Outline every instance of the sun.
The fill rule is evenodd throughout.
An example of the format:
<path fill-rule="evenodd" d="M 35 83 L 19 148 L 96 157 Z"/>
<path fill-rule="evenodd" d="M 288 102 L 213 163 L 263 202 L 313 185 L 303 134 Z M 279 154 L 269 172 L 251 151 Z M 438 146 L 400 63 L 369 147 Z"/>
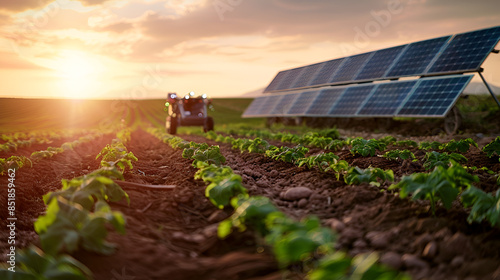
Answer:
<path fill-rule="evenodd" d="M 63 97 L 74 99 L 85 99 L 93 96 L 98 89 L 99 85 L 99 75 L 102 70 L 102 66 L 99 61 L 87 53 L 78 51 L 62 51 L 58 57 L 54 66 L 58 76 Z"/>

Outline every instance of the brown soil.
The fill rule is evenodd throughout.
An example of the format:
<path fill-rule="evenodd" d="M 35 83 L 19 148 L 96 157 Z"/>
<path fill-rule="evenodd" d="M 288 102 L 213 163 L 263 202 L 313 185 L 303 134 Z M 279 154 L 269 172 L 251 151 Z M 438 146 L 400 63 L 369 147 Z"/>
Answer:
<path fill-rule="evenodd" d="M 16 228 L 17 232 L 16 243 L 16 248 L 22 248 L 32 243 L 36 243 L 38 238 L 33 229 L 33 221 L 46 210 L 43 201 L 42 196 L 49 191 L 54 191 L 61 188 L 61 179 L 69 179 L 83 175 L 98 168 L 99 162 L 95 160 L 95 157 L 106 144 L 111 142 L 113 135 L 106 135 L 90 143 L 85 143 L 80 145 L 73 150 L 54 155 L 52 158 L 44 159 L 30 167 L 25 167 L 16 171 L 15 179 L 16 193 Z M 0 209 L 0 226 L 2 229 L 0 232 L 0 250 L 2 253 L 0 259 L 4 261 L 7 246 L 6 242 L 8 234 L 6 230 L 7 206 L 7 193 L 8 177 L 2 175 L 0 187 L 0 205 L 2 205 L 2 209 Z M 19 152 L 25 151 L 30 151 L 33 147 L 19 149 Z"/>
<path fill-rule="evenodd" d="M 30 157 L 30 156 L 33 152 L 46 150 L 49 147 L 56 147 L 54 148 L 60 147 L 63 143 L 68 142 L 70 142 L 78 139 L 81 135 L 77 135 L 79 136 L 68 137 L 64 137 L 60 139 L 50 139 L 49 142 L 41 144 L 34 144 L 28 147 L 20 147 L 14 150 L 15 149 L 13 149 L 9 151 L 0 151 L 0 158 L 7 158 L 11 156 L 21 156 Z"/>
<path fill-rule="evenodd" d="M 439 207 L 436 217 L 430 216 L 428 203 L 403 200 L 391 193 L 369 185 L 350 186 L 336 180 L 334 175 L 275 161 L 258 154 L 241 153 L 226 145 L 213 142 L 197 136 L 181 136 L 187 140 L 220 145 L 227 162 L 242 178 L 251 195 L 266 195 L 289 216 L 299 218 L 309 215 L 317 215 L 326 226 L 331 226 L 339 232 L 338 248 L 353 254 L 377 251 L 386 262 L 410 273 L 415 279 L 500 279 L 500 231 L 485 224 L 469 225 L 466 221 L 467 213 L 457 203 L 448 213 Z M 138 158 L 133 170 L 125 173 L 126 182 L 176 186 L 175 190 L 160 190 L 125 187 L 131 201 L 130 206 L 123 202 L 113 204 L 113 209 L 123 212 L 127 220 L 127 233 L 123 236 L 111 231 L 107 239 L 117 245 L 117 251 L 112 256 L 102 256 L 86 252 L 78 253 L 76 257 L 92 270 L 96 279 L 282 279 L 283 275 L 268 250 L 258 254 L 257 244 L 251 232 L 237 233 L 223 241 L 216 239 L 216 224 L 230 215 L 231 210 L 217 210 L 204 196 L 205 183 L 193 179 L 196 169 L 191 166 L 191 162 L 181 157 L 181 151 L 172 149 L 144 131 L 132 132 L 132 140 L 126 145 Z M 60 188 L 60 179 L 76 177 L 98 168 L 99 162 L 93 158 L 112 138 L 108 136 L 90 144 L 84 144 L 73 152 L 40 162 L 32 168 L 20 169 L 16 175 L 18 206 L 18 249 L 38 241 L 32 227 L 33 222 L 44 210 L 41 196 L 48 191 Z M 352 164 L 394 169 L 397 176 L 424 170 L 420 164 L 394 162 L 378 157 L 358 158 L 345 151 L 338 151 L 338 155 Z M 281 193 L 294 186 L 309 187 L 314 193 L 305 201 L 285 201 Z M 485 159 L 479 151 L 467 155 L 475 164 L 499 171 L 500 163 Z M 5 221 L 6 214 L 2 208 L 1 240 L 6 240 Z M 0 190 L 0 200 L 5 200 L 7 179 L 4 175 Z M 493 188 L 491 177 L 484 175 L 481 188 Z M 6 248 L 1 242 L 2 259 Z"/>
<path fill-rule="evenodd" d="M 231 149 L 230 145 L 213 142 L 197 136 L 182 136 L 188 140 L 220 145 L 222 153 L 226 156 L 228 165 L 242 176 L 244 185 L 249 189 L 251 195 L 263 195 L 269 197 L 288 215 L 299 219 L 308 215 L 317 215 L 326 226 L 330 226 L 339 233 L 338 245 L 339 249 L 346 250 L 352 255 L 375 251 L 399 269 L 406 270 L 416 279 L 493 279 L 500 279 L 500 229 L 485 224 L 468 224 L 466 220 L 468 213 L 456 202 L 451 210 L 447 211 L 440 207 L 435 218 L 429 212 L 429 204 L 425 202 L 412 202 L 407 199 L 402 200 L 397 195 L 366 184 L 358 186 L 351 186 L 336 180 L 334 175 L 304 168 L 298 168 L 292 164 L 274 161 L 259 154 L 250 154 Z M 350 164 L 364 168 L 370 166 L 394 170 L 396 177 L 413 173 L 425 171 L 421 164 L 407 161 L 392 161 L 379 157 L 353 157 L 348 150 L 334 152 Z M 489 159 L 476 148 L 464 155 L 469 159 L 469 166 L 484 166 L 498 172 L 500 165 L 497 159 Z M 282 200 L 283 192 L 292 187 L 298 186 L 309 187 L 314 193 L 304 202 Z M 477 186 L 489 191 L 498 189 L 493 176 L 480 172 L 476 172 L 482 181 Z M 425 155 L 414 150 L 420 159 Z"/>

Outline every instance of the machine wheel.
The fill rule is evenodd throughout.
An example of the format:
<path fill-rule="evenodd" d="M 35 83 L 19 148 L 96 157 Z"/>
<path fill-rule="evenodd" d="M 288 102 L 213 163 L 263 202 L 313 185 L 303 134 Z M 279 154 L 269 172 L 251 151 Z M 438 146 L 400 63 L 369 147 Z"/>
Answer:
<path fill-rule="evenodd" d="M 166 127 L 167 133 L 174 135 L 176 134 L 177 128 L 177 118 L 171 117 L 167 117 L 166 123 Z"/>
<path fill-rule="evenodd" d="M 461 114 L 458 108 L 457 107 L 453 107 L 444 119 L 444 128 L 445 132 L 449 135 L 451 135 L 455 134 L 460 127 L 462 123 L 462 119 Z"/>
<path fill-rule="evenodd" d="M 208 117 L 205 122 L 204 127 L 204 132 L 213 131 L 214 129 L 214 122 L 212 117 Z"/>

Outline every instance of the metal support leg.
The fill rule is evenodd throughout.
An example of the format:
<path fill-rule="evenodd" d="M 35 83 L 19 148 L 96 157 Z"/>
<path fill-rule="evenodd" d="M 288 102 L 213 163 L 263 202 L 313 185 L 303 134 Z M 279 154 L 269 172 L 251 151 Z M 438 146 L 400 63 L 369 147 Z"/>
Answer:
<path fill-rule="evenodd" d="M 500 103 L 499 101 L 492 91 L 489 85 L 486 81 L 481 72 L 478 72 L 478 73 L 485 85 L 491 95 L 499 107 L 500 107 Z"/>

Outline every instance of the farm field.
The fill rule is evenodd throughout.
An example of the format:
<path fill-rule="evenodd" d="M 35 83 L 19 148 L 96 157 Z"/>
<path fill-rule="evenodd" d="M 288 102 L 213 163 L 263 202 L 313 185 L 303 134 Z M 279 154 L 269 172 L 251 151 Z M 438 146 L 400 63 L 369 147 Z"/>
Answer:
<path fill-rule="evenodd" d="M 9 183 L 15 184 L 15 209 L 1 209 L 0 251 L 2 265 L 7 263 L 10 249 L 7 219 L 15 212 L 15 244 L 17 252 L 34 245 L 56 258 L 69 255 L 80 264 L 65 265 L 85 279 L 346 279 L 500 279 L 500 160 L 500 146 L 498 112 L 472 112 L 474 107 L 491 109 L 480 100 L 466 100 L 459 106 L 470 109 L 465 128 L 458 135 L 448 136 L 437 129 L 436 120 L 398 120 L 398 126 L 384 132 L 355 123 L 338 129 L 314 129 L 276 126 L 266 130 L 263 119 L 240 119 L 241 114 L 252 99 L 214 99 L 215 132 L 203 134 L 201 127 L 181 128 L 176 136 L 165 134 L 163 100 L 112 101 L 23 100 L 7 99 L 0 101 L 2 143 L 6 148 L 0 152 L 2 167 L 0 205 L 9 205 Z M 101 219 L 92 226 L 82 227 L 87 221 L 63 224 L 59 217 L 72 217 L 64 209 L 87 215 L 85 219 Z M 97 192 L 87 192 L 87 186 L 101 186 Z M 22 271 L 22 264 L 18 262 L 15 268 Z M 56 192 L 52 197 L 43 196 L 49 192 Z"/>

